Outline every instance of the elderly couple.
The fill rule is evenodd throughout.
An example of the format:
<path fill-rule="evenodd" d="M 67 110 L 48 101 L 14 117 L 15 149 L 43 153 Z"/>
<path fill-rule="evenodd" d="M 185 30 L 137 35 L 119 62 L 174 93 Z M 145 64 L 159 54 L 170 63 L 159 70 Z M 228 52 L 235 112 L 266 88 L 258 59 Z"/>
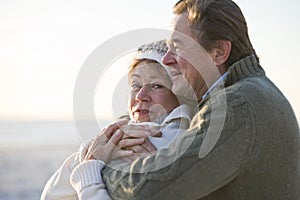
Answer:
<path fill-rule="evenodd" d="M 288 101 L 276 86 L 267 78 L 249 39 L 246 21 L 239 7 L 231 0 L 180 0 L 173 9 L 175 15 L 173 35 L 168 40 L 168 49 L 163 40 L 146 45 L 139 49 L 128 74 L 131 90 L 128 109 L 130 119 L 116 122 L 103 129 L 97 137 L 90 141 L 87 147 L 82 146 L 78 152 L 70 156 L 50 179 L 45 187 L 41 198 L 46 200 L 91 199 L 216 199 L 238 200 L 243 199 L 300 199 L 300 174 L 299 161 L 300 157 L 299 128 L 295 115 Z"/>

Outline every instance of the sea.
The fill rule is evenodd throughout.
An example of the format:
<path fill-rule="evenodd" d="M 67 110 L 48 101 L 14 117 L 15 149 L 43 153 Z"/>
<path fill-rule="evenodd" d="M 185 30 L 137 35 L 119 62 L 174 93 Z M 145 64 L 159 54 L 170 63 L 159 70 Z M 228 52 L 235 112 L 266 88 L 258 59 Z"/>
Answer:
<path fill-rule="evenodd" d="M 82 142 L 96 135 L 109 123 L 105 120 L 98 122 L 98 126 L 95 127 L 95 123 L 85 122 L 79 124 L 71 121 L 0 121 L 0 200 L 36 200 L 40 199 L 41 194 L 47 181 L 51 176 L 60 166 L 68 156 L 77 151 Z"/>

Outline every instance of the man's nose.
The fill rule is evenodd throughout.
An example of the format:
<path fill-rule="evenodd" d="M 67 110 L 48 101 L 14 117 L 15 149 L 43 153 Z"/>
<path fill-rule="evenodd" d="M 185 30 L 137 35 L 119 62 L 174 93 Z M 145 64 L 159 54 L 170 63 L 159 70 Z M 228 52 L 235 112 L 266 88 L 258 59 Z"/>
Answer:
<path fill-rule="evenodd" d="M 162 63 L 168 66 L 169 65 L 174 64 L 176 61 L 174 56 L 176 55 L 170 50 L 169 49 L 162 59 Z"/>

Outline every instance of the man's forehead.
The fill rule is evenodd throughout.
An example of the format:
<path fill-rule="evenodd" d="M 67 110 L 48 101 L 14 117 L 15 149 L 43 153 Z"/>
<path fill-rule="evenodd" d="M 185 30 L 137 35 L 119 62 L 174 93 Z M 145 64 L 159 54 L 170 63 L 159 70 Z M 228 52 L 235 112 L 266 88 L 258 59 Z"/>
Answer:
<path fill-rule="evenodd" d="M 175 29 L 178 22 L 180 16 L 178 15 L 174 15 L 172 19 L 171 18 L 170 27 L 174 30 Z"/>
<path fill-rule="evenodd" d="M 171 25 L 171 26 L 173 30 L 171 37 L 172 41 L 173 40 L 179 41 L 186 40 L 185 37 L 190 37 L 192 36 L 190 28 L 187 17 L 187 14 L 181 14 L 179 15 L 175 15 L 172 20 Z"/>
<path fill-rule="evenodd" d="M 188 26 L 188 20 L 187 15 L 185 12 L 184 14 L 174 15 L 174 16 L 171 21 L 170 25 L 173 30 L 181 30 L 186 28 L 190 26 Z"/>

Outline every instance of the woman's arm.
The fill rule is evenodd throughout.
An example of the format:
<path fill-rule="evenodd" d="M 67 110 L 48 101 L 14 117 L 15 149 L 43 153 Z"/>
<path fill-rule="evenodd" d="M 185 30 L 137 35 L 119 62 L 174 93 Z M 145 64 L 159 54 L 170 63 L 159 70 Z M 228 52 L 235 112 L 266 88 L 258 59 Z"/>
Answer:
<path fill-rule="evenodd" d="M 75 191 L 70 183 L 70 177 L 72 172 L 75 167 L 79 165 L 79 152 L 78 152 L 71 155 L 66 159 L 62 165 L 52 176 L 48 181 L 44 188 L 41 196 L 41 200 L 74 200 L 78 199 L 76 191 Z"/>
<path fill-rule="evenodd" d="M 120 121 L 110 125 L 106 128 L 94 139 L 84 157 L 85 157 L 82 163 L 75 168 L 72 172 L 70 178 L 71 185 L 72 185 L 78 196 L 79 200 L 86 200 L 111 199 L 102 180 L 101 170 L 105 167 L 105 163 L 109 163 L 111 160 L 120 158 L 128 156 L 132 154 L 132 150 L 123 150 L 116 146 L 116 145 L 122 137 L 123 133 L 118 129 L 128 121 Z"/>
<path fill-rule="evenodd" d="M 75 190 L 79 200 L 109 200 L 111 199 L 102 180 L 101 171 L 104 166 L 105 168 L 105 163 L 99 160 L 90 160 L 83 163 L 75 168 L 71 175 L 70 181 L 72 185 Z"/>

